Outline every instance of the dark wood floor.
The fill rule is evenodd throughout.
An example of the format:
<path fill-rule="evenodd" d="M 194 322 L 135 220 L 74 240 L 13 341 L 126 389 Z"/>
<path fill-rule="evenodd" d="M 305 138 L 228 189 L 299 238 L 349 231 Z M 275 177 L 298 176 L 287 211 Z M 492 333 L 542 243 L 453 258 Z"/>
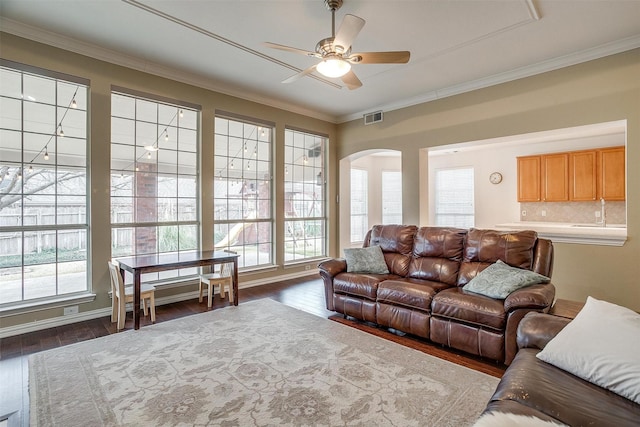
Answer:
<path fill-rule="evenodd" d="M 28 355 L 38 352 L 115 333 L 117 328 L 111 322 L 109 317 L 95 319 L 2 339 L 0 343 L 0 420 L 10 414 L 14 414 L 13 420 L 18 421 L 18 425 L 28 425 Z M 429 354 L 499 378 L 506 368 L 504 365 L 471 356 L 435 345 L 423 340 L 390 331 L 350 319 L 329 311 L 325 307 L 323 283 L 320 278 L 313 277 L 302 279 L 290 280 L 252 288 L 240 289 L 239 294 L 240 302 L 264 298 L 270 298 L 285 304 L 362 330 Z M 199 304 L 197 299 L 159 306 L 156 309 L 157 323 L 206 311 L 206 303 Z M 228 300 L 221 300 L 217 294 L 214 299 L 213 309 L 229 305 Z M 130 312 L 124 329 L 134 328 Z M 140 322 L 143 326 L 151 322 L 143 317 Z"/>

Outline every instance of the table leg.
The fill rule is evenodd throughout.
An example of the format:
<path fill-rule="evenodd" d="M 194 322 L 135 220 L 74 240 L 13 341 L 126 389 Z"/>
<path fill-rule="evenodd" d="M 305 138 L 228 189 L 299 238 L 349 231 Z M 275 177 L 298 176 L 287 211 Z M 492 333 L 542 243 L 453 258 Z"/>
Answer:
<path fill-rule="evenodd" d="M 237 257 L 235 257 L 233 263 L 233 287 L 232 285 L 233 291 L 232 289 L 234 300 L 234 305 L 237 306 L 238 304 L 238 262 Z"/>
<path fill-rule="evenodd" d="M 139 271 L 135 271 L 133 275 L 134 281 L 133 285 L 134 289 L 133 314 L 134 325 L 134 329 L 137 330 L 140 328 L 140 306 L 141 286 L 140 279 L 141 279 Z"/>

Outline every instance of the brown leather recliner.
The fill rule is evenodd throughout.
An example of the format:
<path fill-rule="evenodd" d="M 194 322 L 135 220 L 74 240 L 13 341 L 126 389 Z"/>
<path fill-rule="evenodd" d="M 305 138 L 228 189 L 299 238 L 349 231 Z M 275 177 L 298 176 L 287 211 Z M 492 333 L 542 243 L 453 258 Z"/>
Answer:
<path fill-rule="evenodd" d="M 364 246 L 376 245 L 381 246 L 390 274 L 348 273 L 345 259 L 332 259 L 318 265 L 324 282 L 327 308 L 352 317 L 429 339 L 442 344 L 509 364 L 516 352 L 515 334 L 518 322 L 529 311 L 547 312 L 556 296 L 553 284 L 535 285 L 514 292 L 502 301 L 464 291 L 464 286 L 479 272 L 499 259 L 510 265 L 528 269 L 550 277 L 553 264 L 553 247 L 550 240 L 538 239 L 534 231 L 508 232 L 473 229 L 469 230 L 443 227 L 422 227 L 399 225 L 379 225 L 373 227 L 366 236 Z"/>

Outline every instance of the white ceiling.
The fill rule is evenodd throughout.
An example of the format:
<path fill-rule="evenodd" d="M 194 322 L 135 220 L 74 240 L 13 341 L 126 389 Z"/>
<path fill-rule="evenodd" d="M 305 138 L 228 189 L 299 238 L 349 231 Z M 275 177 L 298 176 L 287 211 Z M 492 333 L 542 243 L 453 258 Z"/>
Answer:
<path fill-rule="evenodd" d="M 318 40 L 331 36 L 331 14 L 321 0 L 0 0 L 0 27 L 3 31 L 130 67 L 334 122 L 341 122 L 361 117 L 363 113 L 379 110 L 388 111 L 547 71 L 640 47 L 640 0 L 346 0 L 336 15 L 336 28 L 346 13 L 354 14 L 367 21 L 353 45 L 353 51 L 410 50 L 411 58 L 408 64 L 377 65 L 359 64 L 353 68 L 364 86 L 352 91 L 341 87 L 340 79 L 317 79 L 306 77 L 290 84 L 281 84 L 282 80 L 313 64 L 317 59 L 264 47 L 266 41 L 313 51 Z"/>

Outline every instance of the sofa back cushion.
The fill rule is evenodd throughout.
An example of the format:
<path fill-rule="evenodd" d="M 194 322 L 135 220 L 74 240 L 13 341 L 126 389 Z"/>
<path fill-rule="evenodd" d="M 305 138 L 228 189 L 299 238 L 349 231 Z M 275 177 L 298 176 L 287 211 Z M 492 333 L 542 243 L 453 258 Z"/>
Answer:
<path fill-rule="evenodd" d="M 502 232 L 503 231 L 477 229 L 471 228 L 466 236 L 463 257 L 457 282 L 457 286 L 464 286 L 481 271 L 488 266 L 500 260 L 514 267 L 532 270 L 534 259 L 534 250 L 537 239 L 537 233 L 531 230 Z"/>
<path fill-rule="evenodd" d="M 409 266 L 412 256 L 414 237 L 418 228 L 413 225 L 375 225 L 370 232 L 368 242 L 365 241 L 365 245 L 370 246 L 378 245 L 382 250 L 388 267 L 391 274 L 402 276 L 406 276 L 408 272 Z"/>
<path fill-rule="evenodd" d="M 464 242 L 467 230 L 458 228 L 436 227 L 421 227 L 417 232 L 414 239 L 413 258 L 409 266 L 408 277 L 445 283 L 454 286 L 456 282 L 463 256 Z"/>

